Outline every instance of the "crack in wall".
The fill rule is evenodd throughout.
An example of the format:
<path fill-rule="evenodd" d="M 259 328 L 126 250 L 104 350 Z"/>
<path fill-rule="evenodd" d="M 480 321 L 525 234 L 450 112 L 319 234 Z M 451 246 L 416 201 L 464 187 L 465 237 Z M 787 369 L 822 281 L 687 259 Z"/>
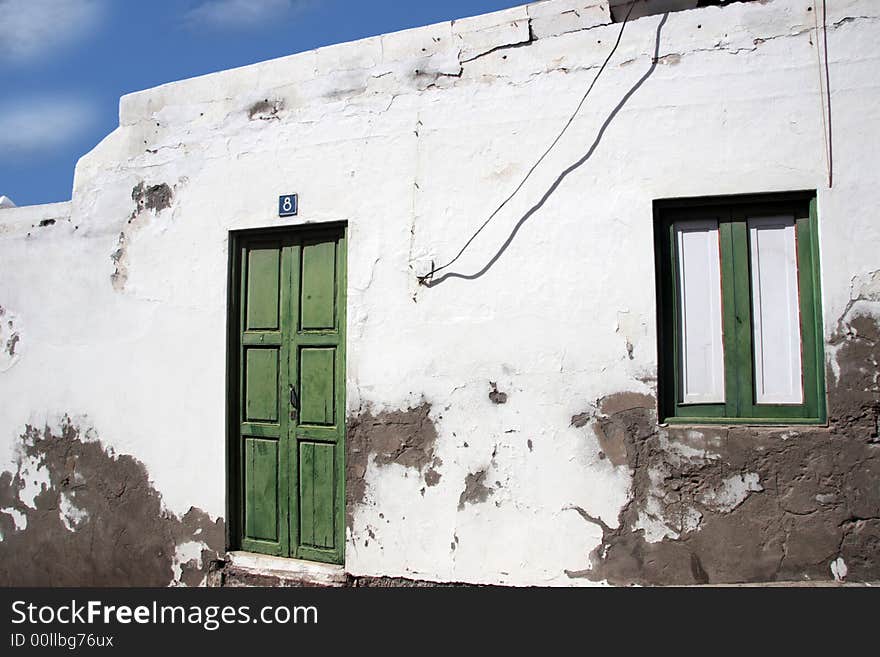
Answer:
<path fill-rule="evenodd" d="M 21 325 L 21 321 L 18 315 L 10 309 L 0 306 L 0 372 L 7 371 L 20 360 L 22 352 L 21 346 L 23 330 Z"/>
<path fill-rule="evenodd" d="M 174 192 L 168 184 L 164 183 L 147 186 L 142 180 L 132 189 L 131 198 L 135 206 L 127 221 L 127 225 L 117 238 L 117 247 L 109 257 L 114 266 L 114 272 L 110 275 L 112 287 L 117 291 L 123 291 L 128 280 L 130 263 L 128 251 L 132 234 L 141 228 L 145 221 L 141 217 L 158 214 L 171 206 Z"/>

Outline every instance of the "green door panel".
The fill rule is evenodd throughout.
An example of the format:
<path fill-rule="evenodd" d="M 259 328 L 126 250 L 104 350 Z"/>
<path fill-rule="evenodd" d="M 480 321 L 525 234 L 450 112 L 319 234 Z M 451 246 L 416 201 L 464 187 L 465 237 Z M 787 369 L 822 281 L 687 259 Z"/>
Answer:
<path fill-rule="evenodd" d="M 300 363 L 301 407 L 299 420 L 300 424 L 321 425 L 333 425 L 335 420 L 334 381 L 335 377 L 334 366 L 336 349 L 332 347 L 317 348 L 309 347 L 300 350 Z"/>
<path fill-rule="evenodd" d="M 280 251 L 276 246 L 272 248 L 256 248 L 249 250 L 247 268 L 247 319 L 246 326 L 247 330 L 264 329 L 277 329 L 279 325 Z"/>
<path fill-rule="evenodd" d="M 289 263 L 285 264 L 285 256 L 291 249 L 280 239 L 261 239 L 244 243 L 239 250 L 238 294 L 238 302 L 232 307 L 239 308 L 237 320 L 238 381 L 237 406 L 231 433 L 236 436 L 238 445 L 230 453 L 238 457 L 239 541 L 242 548 L 277 555 L 286 554 L 289 550 L 286 503 L 289 493 L 289 480 L 282 474 L 290 467 L 283 437 L 290 424 L 283 404 L 284 367 L 289 351 L 283 340 L 282 311 L 291 296 L 285 281 L 290 279 Z"/>
<path fill-rule="evenodd" d="M 278 380 L 279 348 L 245 348 L 245 411 L 244 420 L 249 421 L 277 422 L 278 418 L 278 403 L 279 391 Z"/>
<path fill-rule="evenodd" d="M 245 482 L 246 498 L 245 516 L 246 536 L 258 540 L 277 542 L 279 521 L 277 488 L 278 480 L 278 441 L 272 440 L 245 438 Z"/>
<path fill-rule="evenodd" d="M 304 244 L 302 248 L 301 301 L 301 320 L 300 325 L 303 330 L 335 329 L 336 273 L 336 245 L 334 241 L 323 241 L 315 243 Z"/>
<path fill-rule="evenodd" d="M 333 492 L 335 488 L 335 446 L 331 444 L 300 442 L 300 520 L 300 545 L 328 549 L 334 548 L 334 503 Z"/>
<path fill-rule="evenodd" d="M 231 302 L 235 317 L 231 324 L 237 371 L 231 391 L 230 432 L 235 442 L 231 450 L 232 500 L 236 507 L 233 539 L 244 550 L 337 563 L 343 562 L 344 510 L 345 252 L 344 229 L 310 229 L 233 234 L 234 256 L 231 279 L 237 283 Z"/>

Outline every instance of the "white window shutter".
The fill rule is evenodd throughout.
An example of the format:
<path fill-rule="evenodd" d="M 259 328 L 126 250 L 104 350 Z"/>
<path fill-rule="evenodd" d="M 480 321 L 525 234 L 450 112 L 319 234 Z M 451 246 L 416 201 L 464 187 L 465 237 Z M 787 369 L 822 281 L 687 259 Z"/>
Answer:
<path fill-rule="evenodd" d="M 803 404 L 800 324 L 797 267 L 795 222 L 793 216 L 783 216 L 749 218 L 748 223 L 750 251 L 755 395 L 757 404 Z"/>
<path fill-rule="evenodd" d="M 725 402 L 722 326 L 720 252 L 718 222 L 714 220 L 677 222 L 674 229 L 677 252 L 677 268 L 680 330 L 681 390 L 683 403 L 721 403 Z"/>

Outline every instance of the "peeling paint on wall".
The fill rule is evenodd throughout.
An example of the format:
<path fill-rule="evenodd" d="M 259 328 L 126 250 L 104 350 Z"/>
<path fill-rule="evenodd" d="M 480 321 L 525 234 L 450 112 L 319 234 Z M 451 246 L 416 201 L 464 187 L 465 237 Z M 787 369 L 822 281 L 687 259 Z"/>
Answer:
<path fill-rule="evenodd" d="M 155 215 L 170 207 L 173 199 L 173 189 L 166 183 L 147 186 L 143 181 L 135 185 L 131 193 L 131 198 L 134 203 L 134 207 L 127 221 L 127 226 L 119 234 L 117 241 L 117 247 L 109 257 L 114 265 L 114 271 L 111 275 L 111 280 L 114 290 L 119 291 L 124 290 L 129 274 L 129 261 L 128 250 L 130 243 L 131 235 L 140 228 L 143 222 L 141 218 L 147 213 Z"/>
<path fill-rule="evenodd" d="M 442 465 L 442 460 L 434 454 L 434 449 L 437 438 L 437 430 L 430 416 L 431 404 L 423 401 L 419 406 L 395 411 L 383 411 L 375 414 L 368 408 L 356 416 L 350 417 L 347 422 L 346 451 L 346 510 L 348 518 L 348 527 L 352 525 L 354 509 L 363 502 L 367 492 L 366 475 L 368 461 L 372 459 L 377 465 L 384 466 L 395 464 L 421 472 L 428 487 L 439 484 L 441 476 L 437 469 Z"/>
<path fill-rule="evenodd" d="M 839 345 L 835 355 L 839 378 L 829 386 L 830 426 L 786 428 L 730 426 L 684 428 L 657 427 L 654 398 L 625 392 L 599 400 L 599 410 L 588 424 L 606 451 L 609 435 L 623 445 L 624 462 L 632 474 L 631 499 L 620 513 L 616 529 L 576 507 L 586 522 L 598 525 L 603 530 L 603 542 L 591 552 L 588 568 L 565 571 L 571 576 L 619 584 L 674 584 L 828 579 L 871 580 L 880 577 L 876 552 L 880 539 L 880 445 L 876 440 L 876 419 L 880 401 L 876 362 L 880 354 L 880 302 L 873 301 L 859 313 L 846 310 L 833 344 Z"/>
<path fill-rule="evenodd" d="M 280 120 L 279 114 L 284 108 L 284 100 L 269 100 L 269 98 L 255 102 L 248 109 L 248 118 L 251 120 L 260 120 L 265 121 L 276 120 Z"/>
<path fill-rule="evenodd" d="M 21 325 L 21 321 L 17 314 L 0 304 L 0 372 L 4 372 L 8 370 L 20 359 L 22 350 L 21 341 L 22 330 Z"/>
<path fill-rule="evenodd" d="M 466 504 L 477 504 L 487 501 L 488 497 L 493 493 L 492 489 L 485 485 L 487 473 L 485 468 L 474 473 L 470 473 L 465 477 L 464 487 L 459 498 L 458 505 L 458 510 L 463 510 Z"/>
<path fill-rule="evenodd" d="M 225 537 L 223 519 L 214 520 L 195 507 L 179 518 L 163 508 L 161 494 L 154 489 L 143 464 L 130 456 L 116 454 L 97 440 L 87 438 L 83 429 L 66 416 L 59 427 L 39 429 L 28 425 L 18 441 L 17 471 L 0 473 L 0 583 L 4 586 L 165 586 L 171 584 L 200 585 L 213 561 L 223 552 Z"/>
<path fill-rule="evenodd" d="M 165 209 L 170 208 L 173 195 L 171 188 L 165 183 L 147 186 L 144 182 L 140 182 L 133 188 L 131 196 L 135 204 L 135 208 L 129 221 L 130 224 L 141 212 L 150 211 L 156 214 Z"/>
<path fill-rule="evenodd" d="M 489 385 L 490 385 L 489 399 L 495 404 L 506 404 L 508 397 L 507 393 L 498 390 L 496 382 L 490 381 Z"/>
<path fill-rule="evenodd" d="M 463 272 L 480 270 L 504 243 L 505 255 L 476 280 L 420 289 L 414 277 L 451 257 L 556 139 L 621 33 L 608 17 L 608 2 L 551 0 L 490 14 L 329 47 L 129 94 L 120 100 L 120 126 L 77 164 L 72 202 L 0 212 L 0 302 L 15 309 L 14 333 L 0 322 L 0 446 L 9 454 L 26 421 L 57 408 L 84 409 L 102 428 L 101 449 L 82 430 L 70 453 L 84 460 L 65 483 L 66 461 L 45 446 L 22 451 L 0 481 L 2 542 L 14 542 L 12 569 L 34 545 L 61 559 L 60 544 L 83 556 L 88 536 L 146 561 L 145 570 L 102 547 L 101 558 L 118 570 L 108 582 L 197 583 L 222 540 L 206 538 L 208 524 L 224 509 L 223 390 L 229 232 L 279 225 L 275 204 L 280 188 L 308 201 L 290 224 L 348 221 L 347 456 L 347 569 L 355 582 L 460 581 L 538 585 L 622 584 L 877 578 L 876 450 L 879 442 L 876 222 L 872 216 L 877 149 L 863 136 L 878 126 L 876 71 L 880 65 L 880 9 L 874 0 L 829 2 L 828 37 L 834 70 L 846 70 L 846 93 L 835 95 L 835 121 L 860 130 L 835 130 L 836 169 L 843 184 L 827 189 L 812 0 L 735 3 L 631 20 L 588 100 L 552 152 L 462 257 Z M 657 427 L 653 199 L 815 188 L 817 199 L 831 427 Z M 137 483 L 123 494 L 130 522 L 104 497 L 130 479 Z M 84 577 L 104 567 L 86 556 L 74 574 Z"/>
<path fill-rule="evenodd" d="M 624 344 L 628 360 L 634 360 L 635 356 L 635 350 L 642 340 L 647 334 L 647 323 L 642 318 L 628 310 L 617 311 L 617 321 L 616 332 L 620 334 L 624 339 Z"/>

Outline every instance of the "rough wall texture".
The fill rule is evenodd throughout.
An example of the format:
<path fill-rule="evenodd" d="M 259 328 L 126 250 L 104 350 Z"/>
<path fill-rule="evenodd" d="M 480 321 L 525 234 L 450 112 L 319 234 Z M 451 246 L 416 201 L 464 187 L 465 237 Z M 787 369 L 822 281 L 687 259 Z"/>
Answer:
<path fill-rule="evenodd" d="M 118 455 L 98 441 L 92 430 L 83 431 L 66 416 L 57 430 L 28 426 L 19 438 L 16 472 L 5 471 L 0 476 L 0 586 L 165 586 L 170 584 L 194 586 L 202 584 L 212 561 L 224 550 L 224 520 L 214 520 L 194 506 L 180 518 L 163 508 L 161 495 L 153 488 L 142 463 L 127 455 Z"/>
<path fill-rule="evenodd" d="M 833 112 L 835 186 L 828 187 L 821 29 L 812 0 L 731 3 L 632 20 L 575 120 L 567 123 L 621 33 L 603 1 L 550 0 L 491 14 L 343 44 L 139 92 L 120 100 L 120 126 L 77 164 L 71 203 L 0 210 L 0 471 L 5 470 L 0 550 L 18 563 L 33 544 L 60 558 L 55 538 L 79 555 L 90 532 L 104 542 L 143 537 L 153 556 L 140 575 L 152 582 L 195 581 L 222 542 L 216 520 L 225 514 L 224 422 L 228 231 L 347 221 L 347 526 L 345 569 L 357 582 L 422 581 L 525 585 L 569 585 L 877 578 L 877 344 L 880 188 L 866 172 L 877 170 L 880 117 L 876 73 L 880 64 L 880 7 L 874 0 L 841 0 L 828 4 L 827 36 Z M 652 203 L 654 199 L 816 189 L 830 421 L 828 428 L 657 427 L 655 409 L 657 373 Z M 449 259 L 517 187 L 518 191 L 454 264 L 424 286 L 416 278 Z M 68 436 L 57 417 L 88 415 L 102 442 Z M 86 557 L 73 573 L 105 581 L 142 581 L 122 562 L 116 579 L 91 568 Z M 121 496 L 150 537 L 121 517 L 111 494 L 130 478 L 139 483 Z M 69 489 L 67 448 L 82 461 L 85 491 Z M 300 193 L 299 216 L 277 218 L 278 194 Z M 521 187 L 517 185 L 567 124 L 565 135 Z M 46 491 L 27 483 L 25 470 L 42 472 Z M 202 565 L 187 575 L 181 564 L 200 557 Z M 48 572 L 66 582 L 65 563 Z"/>
<path fill-rule="evenodd" d="M 603 541 L 591 551 L 588 569 L 566 571 L 571 578 L 584 577 L 619 584 L 662 584 L 823 580 L 876 581 L 880 576 L 880 438 L 877 431 L 880 414 L 880 285 L 880 272 L 871 272 L 860 289 L 856 289 L 829 343 L 834 361 L 827 374 L 830 424 L 826 427 L 766 428 L 744 427 L 657 427 L 654 397 L 623 392 L 600 399 L 596 412 L 571 418 L 579 426 L 590 425 L 606 457 L 632 471 L 631 497 L 620 513 L 616 529 L 578 507 L 572 507 L 584 520 L 603 529 Z"/>
<path fill-rule="evenodd" d="M 434 454 L 434 447 L 438 432 L 429 416 L 432 407 L 426 401 L 416 407 L 404 410 L 379 412 L 375 414 L 369 409 L 348 418 L 346 441 L 346 507 L 348 525 L 352 523 L 357 506 L 363 503 L 366 495 L 366 473 L 369 462 L 382 466 L 394 463 L 410 469 L 422 476 L 425 487 L 436 486 L 442 478 L 436 468 L 442 465 L 442 460 Z"/>

